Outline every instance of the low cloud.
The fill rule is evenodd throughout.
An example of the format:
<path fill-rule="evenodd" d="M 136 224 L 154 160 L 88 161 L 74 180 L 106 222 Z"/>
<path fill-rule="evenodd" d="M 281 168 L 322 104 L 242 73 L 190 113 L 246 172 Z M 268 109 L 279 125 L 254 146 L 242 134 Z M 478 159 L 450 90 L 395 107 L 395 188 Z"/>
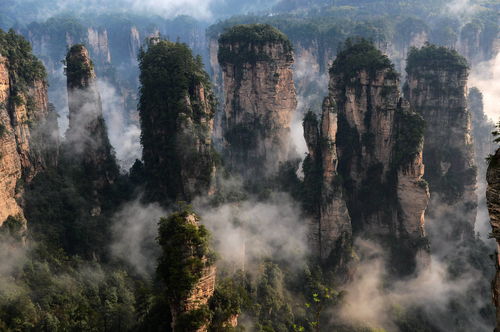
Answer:
<path fill-rule="evenodd" d="M 211 232 L 213 236 L 215 249 L 219 254 L 223 263 L 226 263 L 236 268 L 241 268 L 255 260 L 270 258 L 276 261 L 284 261 L 298 267 L 304 260 L 307 253 L 307 246 L 306 237 L 307 233 L 306 224 L 299 207 L 288 195 L 281 193 L 273 193 L 267 201 L 259 201 L 255 199 L 249 199 L 242 202 L 225 204 L 215 208 L 208 206 L 206 199 L 199 199 L 193 204 L 195 209 L 200 215 L 202 222 Z"/>
<path fill-rule="evenodd" d="M 113 234 L 111 249 L 113 256 L 129 264 L 135 271 L 143 276 L 148 277 L 152 276 L 156 268 L 160 250 L 156 240 L 158 232 L 158 223 L 161 217 L 168 216 L 168 212 L 163 209 L 157 204 L 152 204 L 144 205 L 138 199 L 125 205 L 113 218 L 112 234 Z"/>
<path fill-rule="evenodd" d="M 141 159 L 142 151 L 142 147 L 140 143 L 140 137 L 141 131 L 138 124 L 127 117 L 124 104 L 123 99 L 113 85 L 103 80 L 98 80 L 98 87 L 101 97 L 103 113 L 107 126 L 110 142 L 115 151 L 118 162 L 122 169 L 126 171 L 132 166 L 136 159 Z"/>

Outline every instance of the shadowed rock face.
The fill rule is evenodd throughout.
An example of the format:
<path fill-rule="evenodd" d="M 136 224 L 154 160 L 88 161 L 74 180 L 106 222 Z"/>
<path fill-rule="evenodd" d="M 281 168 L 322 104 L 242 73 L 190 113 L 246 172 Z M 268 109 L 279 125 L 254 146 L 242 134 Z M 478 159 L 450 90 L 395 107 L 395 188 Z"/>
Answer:
<path fill-rule="evenodd" d="M 304 182 L 307 187 L 318 187 L 311 193 L 313 204 L 309 208 L 313 218 L 310 225 L 310 238 L 311 246 L 320 258 L 323 263 L 331 265 L 346 272 L 352 250 L 352 230 L 350 217 L 347 208 L 337 170 L 338 163 L 336 142 L 337 128 L 337 108 L 334 100 L 328 97 L 324 99 L 320 127 L 315 115 L 311 112 L 307 114 L 303 122 L 305 138 L 309 152 L 304 163 Z M 345 276 L 349 273 L 340 273 Z"/>
<path fill-rule="evenodd" d="M 10 59 L 0 55 L 0 225 L 10 216 L 24 223 L 25 219 L 22 208 L 23 198 L 23 184 L 30 182 L 36 174 L 43 170 L 46 166 L 55 164 L 57 159 L 58 142 L 57 123 L 55 114 L 49 106 L 47 94 L 47 86 L 43 66 L 30 54 L 18 53 L 18 57 L 22 57 L 25 59 Z M 14 63 L 18 61 L 29 61 L 31 65 L 37 68 L 38 73 L 22 74 Z M 18 43 L 27 43 L 20 36 Z"/>
<path fill-rule="evenodd" d="M 290 42 L 281 32 L 267 25 L 244 25 L 234 27 L 220 37 L 218 55 L 223 74 L 225 104 L 222 124 L 227 164 L 233 170 L 248 177 L 265 172 L 272 173 L 278 170 L 279 163 L 287 160 L 290 153 L 290 126 L 297 103 L 292 71 L 293 57 Z"/>
<path fill-rule="evenodd" d="M 487 179 L 488 185 L 486 194 L 487 200 L 487 204 L 490 216 L 490 221 L 492 229 L 492 233 L 497 243 L 497 251 L 495 255 L 496 269 L 496 274 L 492 284 L 493 298 L 493 302 L 497 309 L 496 314 L 497 325 L 495 331 L 500 330 L 500 263 L 498 253 L 500 246 L 500 149 L 498 149 L 490 162 L 487 173 Z"/>
<path fill-rule="evenodd" d="M 69 112 L 69 125 L 66 135 L 66 153 L 70 159 L 74 159 L 82 166 L 92 185 L 96 203 L 94 214 L 100 214 L 99 193 L 115 181 L 118 176 L 118 169 L 112 148 L 108 138 L 107 131 L 103 116 L 101 99 L 98 89 L 93 65 L 86 48 L 82 45 L 74 45 L 69 51 L 66 58 L 66 68 Z"/>
<path fill-rule="evenodd" d="M 413 272 L 419 256 L 425 259 L 428 255 L 428 246 L 424 231 L 424 215 L 429 197 L 427 185 L 422 179 L 424 168 L 422 160 L 423 122 L 420 116 L 411 111 L 408 104 L 400 97 L 398 76 L 389 60 L 370 43 L 363 41 L 348 46 L 339 54 L 330 71 L 329 99 L 337 104 L 338 127 L 336 137 L 338 170 L 343 186 L 354 233 L 378 241 L 391 250 L 392 266 L 398 273 L 405 274 Z M 325 163 L 332 168 L 332 160 Z M 325 124 L 325 114 L 323 114 L 323 124 Z"/>
<path fill-rule="evenodd" d="M 433 46 L 426 46 L 421 49 L 410 52 L 407 69 L 408 77 L 405 93 L 412 107 L 424 118 L 426 125 L 423 157 L 426 168 L 425 178 L 429 183 L 431 194 L 431 203 L 429 207 L 428 215 L 433 221 L 429 226 L 430 235 L 438 234 L 452 240 L 471 239 L 474 235 L 474 225 L 477 207 L 476 184 L 476 168 L 474 158 L 473 140 L 471 133 L 471 115 L 467 108 L 466 91 L 468 72 L 466 60 L 453 51 Z"/>
<path fill-rule="evenodd" d="M 205 73 L 200 59 L 194 58 L 189 48 L 183 44 L 160 41 L 142 54 L 140 60 L 141 75 L 140 106 L 139 104 L 142 134 L 143 156 L 145 171 L 147 175 L 146 190 L 149 198 L 165 204 L 176 200 L 191 201 L 195 196 L 214 193 L 213 180 L 215 175 L 217 156 L 213 148 L 211 136 L 216 103 L 207 74 Z"/>

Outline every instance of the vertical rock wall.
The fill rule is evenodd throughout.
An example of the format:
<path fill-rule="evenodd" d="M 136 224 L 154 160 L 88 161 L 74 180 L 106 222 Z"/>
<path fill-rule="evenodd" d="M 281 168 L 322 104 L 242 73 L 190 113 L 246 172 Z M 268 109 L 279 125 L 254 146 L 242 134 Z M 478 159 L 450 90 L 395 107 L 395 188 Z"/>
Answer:
<path fill-rule="evenodd" d="M 224 111 L 222 123 L 227 165 L 240 174 L 250 176 L 267 172 L 272 173 L 278 169 L 280 162 L 286 161 L 290 154 L 290 126 L 297 103 L 292 70 L 293 56 L 290 42 L 281 32 L 267 25 L 240 25 L 232 28 L 220 37 L 218 57 L 223 72 L 224 92 Z"/>
<path fill-rule="evenodd" d="M 42 64 L 33 56 L 27 42 L 20 36 L 15 35 L 8 38 L 11 45 L 7 44 L 7 47 L 17 47 L 15 56 L 10 59 L 0 54 L 0 216 L 0 225 L 10 216 L 24 222 L 24 216 L 22 208 L 23 185 L 30 182 L 35 175 L 46 167 L 56 162 L 58 139 L 57 126 L 55 122 L 55 116 L 49 106 L 47 94 L 47 84 L 45 80 L 45 71 Z M 9 54 L 9 50 L 0 50 L 1 53 Z M 0 38 L 5 37 L 0 30 Z"/>
<path fill-rule="evenodd" d="M 411 273 L 417 265 L 416 256 L 427 257 L 428 247 L 424 229 L 424 215 L 429 197 L 428 185 L 422 179 L 424 168 L 422 160 L 423 124 L 421 117 L 411 111 L 408 104 L 400 96 L 398 75 L 389 59 L 368 42 L 362 41 L 355 43 L 348 43 L 335 60 L 330 71 L 330 98 L 336 102 L 338 109 L 338 128 L 336 140 L 339 161 L 338 172 L 341 177 L 354 233 L 379 241 L 391 251 L 392 267 L 402 274 Z"/>
<path fill-rule="evenodd" d="M 425 179 L 429 182 L 431 194 L 431 203 L 428 212 L 433 221 L 429 226 L 432 233 L 454 240 L 473 238 L 477 206 L 476 185 L 476 168 L 475 164 L 470 112 L 467 108 L 466 94 L 467 90 L 468 66 L 466 60 L 453 51 L 442 47 L 430 46 L 424 46 L 423 48 L 410 52 L 407 65 L 408 81 L 406 87 L 406 95 L 411 105 L 426 121 L 425 139 L 423 156 L 426 167 Z"/>
<path fill-rule="evenodd" d="M 493 302 L 496 308 L 496 327 L 495 331 L 500 330 L 500 262 L 498 253 L 500 250 L 500 149 L 498 149 L 490 161 L 487 173 L 487 179 L 488 185 L 486 194 L 487 200 L 487 204 L 490 216 L 490 221 L 492 229 L 492 234 L 497 244 L 497 251 L 495 254 L 495 258 L 496 274 L 492 283 L 493 298 Z"/>
<path fill-rule="evenodd" d="M 73 159 L 80 165 L 90 181 L 96 206 L 91 214 L 99 215 L 101 207 L 98 196 L 118 178 L 118 168 L 107 133 L 107 129 L 103 118 L 101 98 L 98 89 L 93 64 L 86 48 L 82 45 L 73 45 L 66 56 L 66 67 L 69 113 L 69 126 L 66 133 L 65 151 L 68 158 Z"/>
<path fill-rule="evenodd" d="M 217 157 L 212 145 L 211 135 L 215 110 L 215 100 L 208 77 L 204 70 L 200 59 L 195 59 L 187 45 L 161 41 L 149 47 L 148 51 L 141 55 L 141 62 L 140 116 L 142 133 L 141 140 L 143 147 L 143 158 L 147 180 L 147 192 L 151 199 L 165 203 L 179 200 L 190 201 L 196 196 L 213 193 L 213 181 Z"/>

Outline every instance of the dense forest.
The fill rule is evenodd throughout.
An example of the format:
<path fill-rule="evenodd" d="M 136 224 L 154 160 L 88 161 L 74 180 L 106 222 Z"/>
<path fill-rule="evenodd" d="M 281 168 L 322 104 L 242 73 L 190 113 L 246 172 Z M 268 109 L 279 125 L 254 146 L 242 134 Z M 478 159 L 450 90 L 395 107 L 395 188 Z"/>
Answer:
<path fill-rule="evenodd" d="M 0 3 L 0 331 L 138 331 L 211 332 L 234 331 L 279 332 L 285 331 L 392 332 L 491 331 L 500 328 L 500 272 L 494 239 L 499 240 L 500 197 L 498 163 L 499 124 L 495 93 L 499 78 L 500 4 L 497 0 L 444 1 L 330 0 L 256 1 L 180 1 L 169 4 L 120 0 L 102 2 L 11 0 Z"/>

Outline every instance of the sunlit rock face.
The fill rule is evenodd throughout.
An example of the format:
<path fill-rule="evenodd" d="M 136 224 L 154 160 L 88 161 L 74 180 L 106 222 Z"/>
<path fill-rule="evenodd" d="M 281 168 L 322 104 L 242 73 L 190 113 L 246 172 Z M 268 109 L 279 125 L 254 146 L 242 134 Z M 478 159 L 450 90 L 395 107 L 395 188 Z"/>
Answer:
<path fill-rule="evenodd" d="M 493 301 L 496 307 L 496 317 L 497 321 L 496 330 L 500 330 L 500 263 L 498 253 L 500 246 L 500 149 L 498 149 L 490 161 L 487 173 L 487 179 L 488 185 L 486 194 L 487 198 L 487 204 L 490 216 L 490 221 L 492 229 L 492 234 L 497 243 L 497 251 L 495 255 L 496 274 L 492 283 Z"/>
<path fill-rule="evenodd" d="M 348 43 L 334 62 L 330 72 L 329 98 L 336 103 L 338 122 L 336 138 L 338 166 L 338 172 L 343 187 L 354 234 L 374 239 L 384 245 L 391 254 L 390 264 L 396 273 L 405 274 L 412 273 L 417 265 L 417 260 L 427 261 L 428 253 L 428 246 L 424 230 L 424 215 L 429 198 L 428 186 L 423 180 L 424 168 L 422 156 L 424 122 L 421 117 L 411 110 L 407 102 L 402 99 L 399 89 L 399 77 L 389 59 L 368 42 L 361 41 L 357 43 Z"/>
<path fill-rule="evenodd" d="M 250 177 L 256 174 L 265 175 L 276 171 L 281 163 L 290 157 L 290 126 L 297 103 L 292 71 L 293 57 L 291 44 L 287 37 L 277 30 L 267 25 L 242 25 L 234 27 L 219 38 L 218 59 L 223 71 L 224 103 L 222 126 L 227 166 L 237 173 Z"/>
<path fill-rule="evenodd" d="M 428 215 L 433 221 L 429 226 L 430 232 L 441 235 L 451 240 L 457 240 L 473 238 L 477 206 L 476 183 L 476 171 L 471 123 L 471 115 L 468 109 L 466 96 L 467 90 L 468 66 L 466 60 L 455 52 L 445 48 L 433 46 L 427 46 L 409 53 L 407 69 L 408 78 L 405 90 L 406 96 L 412 106 L 424 119 L 426 123 L 423 157 L 426 168 L 425 178 L 429 183 L 431 194 L 431 203 L 429 207 Z"/>
<path fill-rule="evenodd" d="M 99 215 L 101 207 L 98 196 L 110 185 L 118 178 L 118 168 L 108 136 L 103 116 L 101 99 L 98 89 L 93 64 L 86 48 L 82 45 L 74 45 L 68 52 L 66 59 L 66 68 L 69 114 L 69 126 L 66 132 L 65 152 L 68 158 L 73 159 L 85 170 L 94 192 L 95 207 L 91 214 Z"/>
<path fill-rule="evenodd" d="M 0 226 L 10 215 L 25 224 L 25 217 L 22 209 L 23 197 L 23 185 L 30 182 L 36 174 L 49 165 L 55 164 L 57 157 L 58 134 L 55 114 L 49 106 L 47 94 L 47 83 L 45 79 L 45 71 L 42 64 L 28 52 L 18 52 L 16 57 L 10 59 L 0 54 L 0 209 Z M 28 43 L 20 37 L 15 37 L 19 44 Z M 24 67 L 19 67 L 22 62 Z"/>

